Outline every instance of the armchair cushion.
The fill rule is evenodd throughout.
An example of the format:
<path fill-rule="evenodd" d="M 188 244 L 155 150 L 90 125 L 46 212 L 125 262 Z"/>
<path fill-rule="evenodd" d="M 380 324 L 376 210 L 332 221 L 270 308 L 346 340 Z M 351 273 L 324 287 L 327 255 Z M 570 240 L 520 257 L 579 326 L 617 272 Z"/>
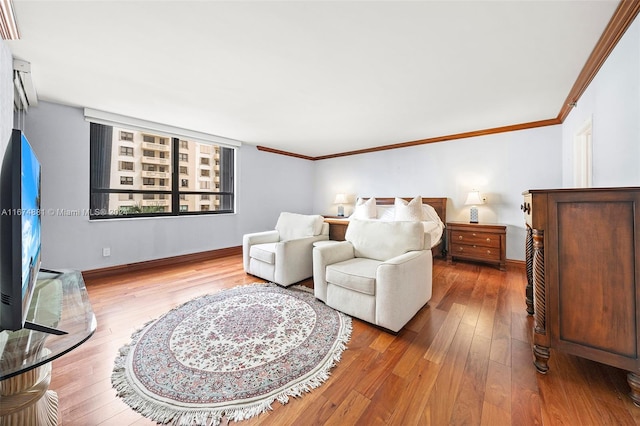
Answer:
<path fill-rule="evenodd" d="M 422 224 L 418 222 L 406 222 L 402 221 L 394 222 L 354 220 L 349 223 L 344 239 L 352 243 L 355 251 L 355 256 L 383 261 L 405 253 L 412 250 L 420 250 L 424 249 L 424 240 L 425 236 Z"/>
<path fill-rule="evenodd" d="M 319 215 L 306 215 L 286 212 L 282 212 L 279 217 L 277 222 L 275 228 L 279 233 L 281 241 L 296 239 L 318 235 L 321 233 L 324 221 L 323 217 Z"/>
<path fill-rule="evenodd" d="M 266 244 L 253 245 L 250 249 L 250 257 L 269 264 L 274 264 L 275 262 L 276 243 L 264 243 Z"/>
<path fill-rule="evenodd" d="M 375 295 L 375 281 L 377 268 L 382 262 L 370 259 L 357 259 L 355 258 L 331 265 L 327 267 L 326 276 L 327 281 L 347 289 L 370 295 Z"/>

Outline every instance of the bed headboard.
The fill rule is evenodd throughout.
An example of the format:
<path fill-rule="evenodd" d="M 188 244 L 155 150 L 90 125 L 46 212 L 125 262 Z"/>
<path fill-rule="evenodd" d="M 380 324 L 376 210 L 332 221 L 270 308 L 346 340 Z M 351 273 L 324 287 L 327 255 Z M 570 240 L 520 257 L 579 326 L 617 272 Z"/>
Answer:
<path fill-rule="evenodd" d="M 444 224 L 447 219 L 446 215 L 447 197 L 422 197 L 423 204 L 429 204 L 434 208 Z M 390 197 L 380 198 L 376 197 L 376 205 L 394 205 L 395 197 Z M 407 201 L 411 201 L 414 197 L 397 197 L 403 199 Z M 364 200 L 368 199 L 368 197 L 363 197 Z"/>

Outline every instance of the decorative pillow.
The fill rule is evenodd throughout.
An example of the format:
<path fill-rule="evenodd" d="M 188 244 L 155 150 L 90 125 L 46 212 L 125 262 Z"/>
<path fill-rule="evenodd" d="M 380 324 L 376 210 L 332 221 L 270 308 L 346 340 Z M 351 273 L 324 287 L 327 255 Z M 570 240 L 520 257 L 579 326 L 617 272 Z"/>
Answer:
<path fill-rule="evenodd" d="M 363 198 L 358 198 L 355 208 L 354 213 L 350 217 L 354 219 L 376 219 L 376 198 L 369 198 L 366 202 Z"/>
<path fill-rule="evenodd" d="M 399 221 L 423 221 L 422 199 L 420 195 L 408 202 L 403 199 L 399 198 L 395 198 L 394 204 L 395 210 L 394 220 Z"/>
<path fill-rule="evenodd" d="M 282 212 L 279 217 L 275 227 L 275 229 L 279 232 L 281 241 L 303 238 L 321 234 L 324 218 L 320 215 L 306 215 L 286 212 Z"/>

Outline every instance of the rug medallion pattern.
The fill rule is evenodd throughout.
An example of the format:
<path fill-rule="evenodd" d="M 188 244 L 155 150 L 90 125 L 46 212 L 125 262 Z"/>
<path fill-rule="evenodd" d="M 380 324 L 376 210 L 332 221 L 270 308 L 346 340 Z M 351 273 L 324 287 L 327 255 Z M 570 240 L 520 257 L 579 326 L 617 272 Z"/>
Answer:
<path fill-rule="evenodd" d="M 287 403 L 289 396 L 299 396 L 318 386 L 328 378 L 330 368 L 339 360 L 351 333 L 351 319 L 316 300 L 312 292 L 301 287 L 282 288 L 273 284 L 255 284 L 228 290 L 195 299 L 171 311 L 133 335 L 131 344 L 122 348 L 115 364 L 112 381 L 120 396 L 133 408 L 145 416 L 160 422 L 172 424 L 218 424 L 223 416 L 233 421 L 249 418 L 269 409 L 274 400 Z"/>

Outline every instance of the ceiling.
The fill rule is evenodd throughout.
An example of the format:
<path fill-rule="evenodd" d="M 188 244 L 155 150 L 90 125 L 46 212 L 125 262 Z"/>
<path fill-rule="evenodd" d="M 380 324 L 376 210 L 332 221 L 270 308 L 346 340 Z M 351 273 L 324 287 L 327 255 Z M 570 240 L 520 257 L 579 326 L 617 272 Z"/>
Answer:
<path fill-rule="evenodd" d="M 21 39 L 6 42 L 15 57 L 31 62 L 33 80 L 40 100 L 106 111 L 217 135 L 304 156 L 316 157 L 435 137 L 555 118 L 618 4 L 618 0 L 596 1 L 295 1 L 56 1 L 12 0 Z"/>

